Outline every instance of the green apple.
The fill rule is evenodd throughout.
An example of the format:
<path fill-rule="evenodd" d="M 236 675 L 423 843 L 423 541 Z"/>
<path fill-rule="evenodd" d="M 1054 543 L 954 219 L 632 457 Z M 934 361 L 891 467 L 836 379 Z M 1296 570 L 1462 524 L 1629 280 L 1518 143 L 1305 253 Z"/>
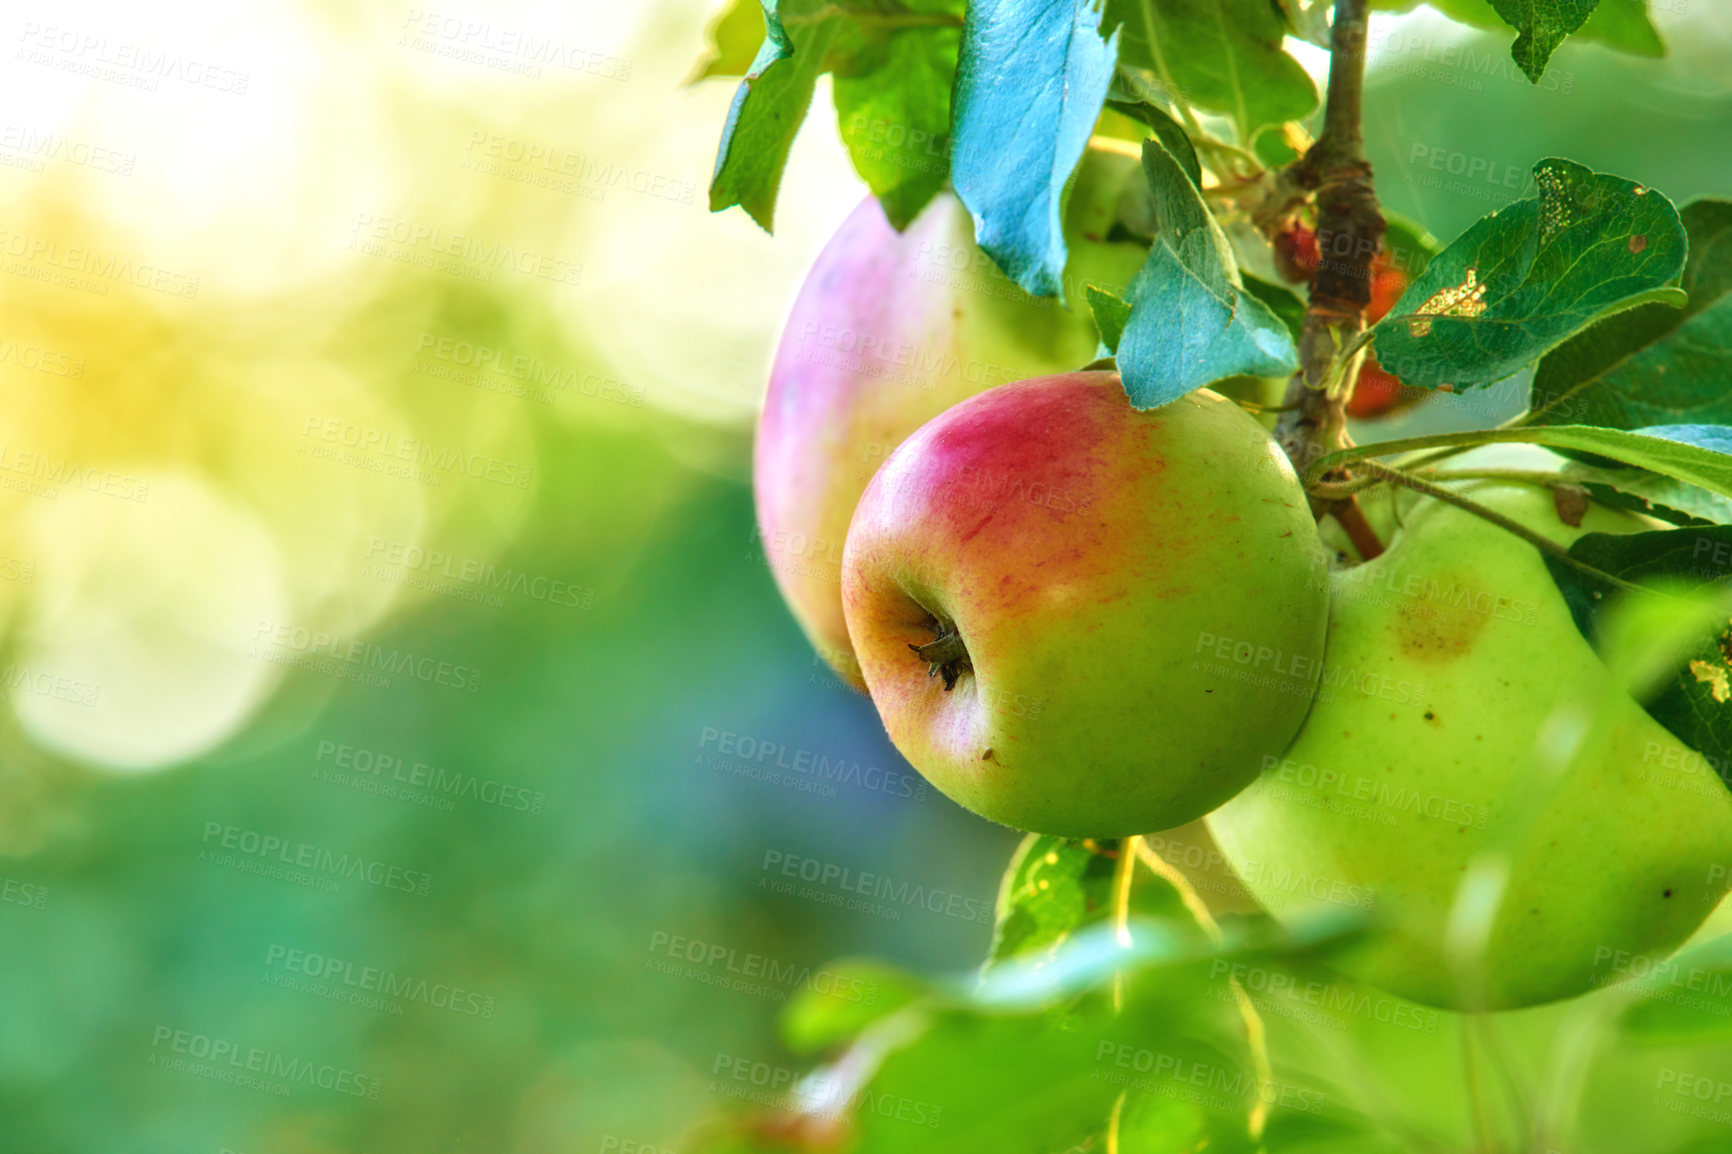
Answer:
<path fill-rule="evenodd" d="M 1614 977 L 1613 958 L 1664 955 L 1687 938 L 1727 891 L 1724 863 L 1732 856 L 1732 796 L 1706 768 L 1683 788 L 1668 767 L 1699 760 L 1631 698 L 1580 635 L 1535 546 L 1473 514 L 1428 498 L 1408 514 L 1406 526 L 1379 560 L 1333 574 L 1327 667 L 1313 710 L 1292 748 L 1269 744 L 1259 780 L 1210 816 L 1207 823 L 1232 866 L 1262 904 L 1282 920 L 1334 905 L 1372 908 L 1376 925 L 1365 946 L 1341 963 L 1353 975 L 1420 1002 L 1465 1009 L 1520 1007 L 1574 996 Z M 1500 481 L 1456 482 L 1461 493 L 1563 544 L 1588 531 L 1623 533 L 1652 527 L 1634 516 L 1593 506 L 1579 529 L 1562 523 L 1547 487 Z M 1537 464 L 1530 456 L 1470 455 L 1451 466 Z"/>
<path fill-rule="evenodd" d="M 913 430 L 962 400 L 994 385 L 1082 366 L 1095 357 L 1098 339 L 1082 298 L 1087 281 L 1122 289 L 1147 255 L 1139 244 L 1107 241 L 1114 207 L 1141 167 L 1134 150 L 1103 142 L 1084 153 L 1067 210 L 1067 304 L 1032 297 L 1003 276 L 975 243 L 967 210 L 949 193 L 938 196 L 902 234 L 891 228 L 877 202 L 869 197 L 850 216 L 820 254 L 796 300 L 775 357 L 755 444 L 754 483 L 761 546 L 784 597 L 808 637 L 843 678 L 862 688 L 840 605 L 840 564 L 846 531 L 860 494 L 879 465 Z"/>
<path fill-rule="evenodd" d="M 1284 748 L 1299 728 L 1319 675 L 1327 610 L 1320 548 L 1306 499 L 1287 460 L 1262 427 L 1233 402 L 1204 389 L 1149 412 L 1132 409 L 1116 373 L 1080 372 L 1002 386 L 973 397 L 920 428 L 884 464 L 860 501 L 846 541 L 842 594 L 848 628 L 872 697 L 897 749 L 943 793 L 982 816 L 1017 828 L 1066 836 L 1120 836 L 1176 827 L 1211 810 L 1256 776 L 1263 750 Z"/>

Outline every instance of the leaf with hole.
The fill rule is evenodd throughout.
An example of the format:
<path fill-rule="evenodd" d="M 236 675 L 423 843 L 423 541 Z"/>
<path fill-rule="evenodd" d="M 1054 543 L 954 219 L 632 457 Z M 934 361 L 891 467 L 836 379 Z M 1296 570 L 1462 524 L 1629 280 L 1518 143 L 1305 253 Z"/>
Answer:
<path fill-rule="evenodd" d="M 1405 383 L 1430 388 L 1448 384 L 1458 392 L 1491 384 L 1510 376 L 1598 320 L 1649 302 L 1683 304 L 1684 293 L 1674 286 L 1684 268 L 1687 240 L 1677 212 L 1663 195 L 1619 177 L 1595 173 L 1573 162 L 1552 158 L 1534 167 L 1537 196 L 1513 203 L 1480 220 L 1430 261 L 1387 315 L 1371 330 L 1380 365 Z"/>
<path fill-rule="evenodd" d="M 1679 214 L 1688 236 L 1689 255 L 1679 286 L 1689 295 L 1682 310 L 1652 303 L 1603 320 L 1546 355 L 1536 371 L 1530 403 L 1532 422 L 1543 424 L 1588 424 L 1627 429 L 1663 424 L 1732 424 L 1732 201 L 1703 199 L 1687 204 Z"/>

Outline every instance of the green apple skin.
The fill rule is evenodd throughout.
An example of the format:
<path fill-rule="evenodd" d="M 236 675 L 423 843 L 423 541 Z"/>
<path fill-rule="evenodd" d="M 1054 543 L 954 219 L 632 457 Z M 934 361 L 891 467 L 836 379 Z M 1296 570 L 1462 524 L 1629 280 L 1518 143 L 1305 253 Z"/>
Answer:
<path fill-rule="evenodd" d="M 1072 837 L 1129 835 L 1179 826 L 1211 810 L 1256 776 L 1264 749 L 1285 747 L 1300 727 L 1320 669 L 1327 605 L 1314 522 L 1290 465 L 1262 428 L 1236 404 L 1204 389 L 1149 412 L 1132 409 L 1116 373 L 1079 372 L 998 387 L 964 402 L 919 429 L 887 460 L 861 499 L 846 541 L 842 588 L 848 627 L 874 702 L 895 745 L 941 792 L 983 817 L 1021 829 Z M 949 627 L 961 637 L 969 661 L 951 690 L 909 646 L 927 644 Z"/>
<path fill-rule="evenodd" d="M 1091 147 L 1079 171 L 1067 232 L 1072 256 L 1067 271 L 1069 306 L 1029 296 L 1000 274 L 975 243 L 968 211 L 950 193 L 939 194 L 903 234 L 896 233 L 870 197 L 851 214 L 818 257 L 793 307 L 774 361 L 755 442 L 754 485 L 761 545 L 783 596 L 809 639 L 843 679 L 863 689 L 840 606 L 840 565 L 846 532 L 860 494 L 879 465 L 915 429 L 960 401 L 992 386 L 1078 367 L 1093 359 L 1099 340 L 1081 298 L 1084 281 L 1123 288 L 1147 255 L 1138 244 L 1105 242 L 1105 197 L 1082 193 L 1123 184 L 1126 172 L 1140 173 L 1135 156 Z"/>
<path fill-rule="evenodd" d="M 1344 971 L 1415 1001 L 1456 1009 L 1511 1009 L 1575 996 L 1613 978 L 1612 957 L 1665 955 L 1690 936 L 1727 890 L 1712 867 L 1732 857 L 1732 798 L 1710 771 L 1693 791 L 1664 780 L 1684 747 L 1622 690 L 1578 631 L 1536 548 L 1471 513 L 1426 500 L 1374 566 L 1334 573 L 1324 684 L 1297 740 L 1283 753 L 1273 744 L 1259 780 L 1206 819 L 1236 873 L 1267 909 L 1283 920 L 1335 906 L 1371 906 L 1378 923 L 1366 946 L 1339 963 Z M 1502 482 L 1462 483 L 1460 492 L 1564 544 L 1588 531 L 1626 533 L 1651 527 L 1639 518 L 1594 506 L 1578 530 L 1562 523 L 1546 488 Z M 1507 851 L 1508 879 L 1477 960 L 1452 967 L 1448 927 L 1459 886 L 1480 854 Z M 1598 714 L 1603 728 L 1557 778 L 1549 778 L 1547 747 L 1558 742 L 1578 709 Z M 1420 686 L 1416 702 L 1363 687 Z M 1533 467 L 1532 459 L 1478 462 Z M 1355 685 L 1333 681 L 1336 670 L 1352 675 Z"/>

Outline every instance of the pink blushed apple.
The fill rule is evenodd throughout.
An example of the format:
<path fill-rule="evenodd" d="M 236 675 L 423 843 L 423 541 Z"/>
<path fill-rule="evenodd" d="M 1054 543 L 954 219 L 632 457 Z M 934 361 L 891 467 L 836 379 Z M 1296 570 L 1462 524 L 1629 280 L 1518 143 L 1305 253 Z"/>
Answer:
<path fill-rule="evenodd" d="M 1004 386 L 970 398 L 923 426 L 889 457 L 861 498 L 846 539 L 842 592 L 847 625 L 869 691 L 895 745 L 941 792 L 987 818 L 1018 828 L 1066 836 L 1121 836 L 1176 827 L 1213 809 L 1252 780 L 1269 751 L 1283 749 L 1297 733 L 1315 691 L 1328 613 L 1316 527 L 1293 470 L 1263 429 L 1237 405 L 1205 389 L 1150 412 L 1132 409 L 1114 373 L 1077 372 Z"/>
<path fill-rule="evenodd" d="M 827 661 L 856 688 L 864 688 L 852 654 L 841 607 L 840 568 L 844 538 L 860 493 L 890 452 L 923 423 L 969 396 L 1007 382 L 1072 368 L 1093 358 L 1098 340 L 1086 310 L 1031 297 L 1001 275 L 974 242 L 972 221 L 954 196 L 941 193 L 903 233 L 894 232 L 876 201 L 868 198 L 851 214 L 818 257 L 795 303 L 775 357 L 755 444 L 754 485 L 761 548 L 798 623 Z M 1126 284 L 1143 260 L 1142 246 L 1098 239 L 1106 231 L 1090 199 L 1077 194 L 1070 205 L 1068 282 L 1076 299 L 1085 280 L 1111 286 Z M 1078 188 L 1114 188 L 1140 173 L 1135 157 L 1091 147 L 1078 175 Z"/>

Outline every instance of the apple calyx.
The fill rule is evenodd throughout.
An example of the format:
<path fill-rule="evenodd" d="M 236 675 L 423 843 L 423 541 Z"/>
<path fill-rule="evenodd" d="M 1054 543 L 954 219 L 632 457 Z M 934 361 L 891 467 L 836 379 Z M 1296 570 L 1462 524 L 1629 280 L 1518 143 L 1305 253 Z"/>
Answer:
<path fill-rule="evenodd" d="M 929 666 L 928 677 L 943 675 L 945 692 L 952 691 L 963 671 L 972 669 L 967 650 L 959 632 L 950 624 L 935 620 L 933 625 L 938 635 L 933 641 L 923 645 L 909 644 L 908 648 Z"/>

